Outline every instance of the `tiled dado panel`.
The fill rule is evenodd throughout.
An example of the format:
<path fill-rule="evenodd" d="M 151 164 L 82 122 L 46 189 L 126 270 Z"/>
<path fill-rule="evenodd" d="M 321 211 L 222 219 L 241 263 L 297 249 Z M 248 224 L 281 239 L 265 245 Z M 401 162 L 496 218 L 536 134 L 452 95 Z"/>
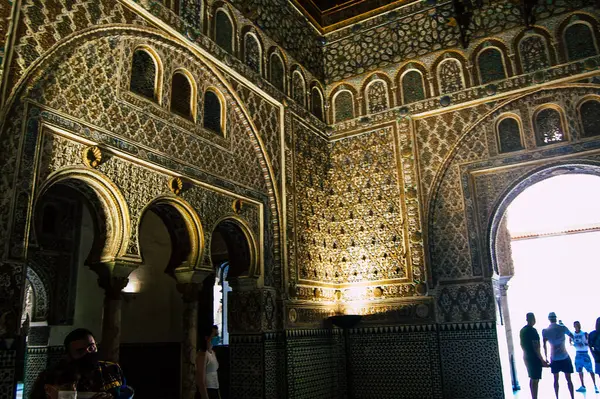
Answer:
<path fill-rule="evenodd" d="M 265 379 L 263 358 L 264 352 L 264 342 L 262 334 L 244 335 L 237 335 L 231 334 L 230 339 L 230 388 L 229 397 L 239 399 L 260 399 L 264 398 L 263 385 Z"/>
<path fill-rule="evenodd" d="M 401 326 L 352 329 L 349 335 L 349 347 L 353 397 L 357 399 L 367 398 L 378 399 L 442 399 L 442 391 L 440 375 L 438 339 L 438 333 L 436 325 L 423 325 L 421 326 Z"/>
<path fill-rule="evenodd" d="M 439 325 L 439 334 L 444 398 L 453 399 L 504 399 L 502 376 L 496 329 L 494 323 L 491 322 L 456 324 Z"/>
<path fill-rule="evenodd" d="M 34 383 L 38 375 L 47 368 L 48 360 L 48 347 L 31 347 L 27 349 L 25 361 L 25 370 L 24 393 L 24 397 L 28 398 Z"/>
<path fill-rule="evenodd" d="M 34 383 L 40 373 L 45 370 L 56 366 L 64 356 L 64 348 L 61 346 L 53 346 L 49 347 L 43 346 L 28 346 L 25 361 L 24 398 L 28 398 Z"/>
<path fill-rule="evenodd" d="M 16 354 L 16 350 L 12 350 L 0 349 L 0 399 L 12 399 L 15 391 L 15 380 Z"/>
<path fill-rule="evenodd" d="M 286 336 L 287 375 L 288 383 L 288 399 L 341 399 L 346 397 L 345 386 L 345 363 L 344 342 L 341 332 L 337 330 L 317 329 L 319 330 L 287 330 Z"/>

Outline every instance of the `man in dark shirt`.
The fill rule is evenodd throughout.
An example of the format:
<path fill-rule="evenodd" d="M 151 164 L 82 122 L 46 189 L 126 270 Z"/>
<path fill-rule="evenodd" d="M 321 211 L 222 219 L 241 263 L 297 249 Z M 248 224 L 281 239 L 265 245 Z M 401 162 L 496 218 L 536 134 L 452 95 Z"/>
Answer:
<path fill-rule="evenodd" d="M 600 377 L 600 318 L 597 318 L 595 328 L 596 329 L 589 334 L 588 342 L 595 362 L 595 371 Z"/>
<path fill-rule="evenodd" d="M 79 392 L 91 392 L 96 393 L 94 399 L 101 399 L 124 398 L 131 396 L 128 389 L 124 389 L 124 376 L 118 364 L 98 360 L 97 346 L 93 334 L 87 329 L 76 329 L 67 335 L 64 341 L 65 348 L 67 355 L 66 359 L 54 368 L 41 373 L 35 383 L 29 399 L 38 399 L 57 398 L 59 390 L 75 390 Z"/>
<path fill-rule="evenodd" d="M 543 358 L 540 351 L 540 337 L 536 329 L 533 327 L 536 322 L 535 315 L 532 313 L 527 313 L 526 317 L 527 325 L 520 330 L 520 343 L 523 350 L 525 364 L 527 368 L 530 379 L 530 388 L 532 399 L 538 399 L 538 391 L 539 381 L 542 375 L 542 367 L 547 367 L 548 363 Z"/>

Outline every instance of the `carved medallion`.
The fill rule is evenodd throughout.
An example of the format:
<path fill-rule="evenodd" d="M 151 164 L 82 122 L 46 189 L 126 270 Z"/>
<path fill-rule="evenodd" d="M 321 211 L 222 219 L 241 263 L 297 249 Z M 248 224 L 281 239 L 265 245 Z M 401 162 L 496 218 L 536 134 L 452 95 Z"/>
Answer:
<path fill-rule="evenodd" d="M 377 298 L 379 298 L 383 296 L 383 289 L 380 287 L 376 287 L 373 291 L 374 296 Z"/>
<path fill-rule="evenodd" d="M 100 164 L 102 160 L 102 153 L 99 147 L 95 146 L 91 146 L 84 149 L 82 153 L 83 163 L 87 166 L 93 168 L 97 168 Z"/>
<path fill-rule="evenodd" d="M 182 192 L 184 184 L 183 185 L 183 180 L 179 177 L 174 177 L 169 180 L 168 185 L 170 191 L 176 195 L 178 195 Z"/>
<path fill-rule="evenodd" d="M 427 318 L 429 315 L 429 308 L 427 305 L 423 304 L 419 304 L 416 308 L 416 313 L 417 317 L 422 318 Z"/>
<path fill-rule="evenodd" d="M 291 323 L 295 323 L 297 320 L 297 311 L 293 308 L 289 310 L 288 314 L 288 318 Z"/>
<path fill-rule="evenodd" d="M 237 214 L 239 214 L 243 208 L 243 202 L 241 199 L 237 199 L 233 201 L 232 206 L 233 211 Z"/>

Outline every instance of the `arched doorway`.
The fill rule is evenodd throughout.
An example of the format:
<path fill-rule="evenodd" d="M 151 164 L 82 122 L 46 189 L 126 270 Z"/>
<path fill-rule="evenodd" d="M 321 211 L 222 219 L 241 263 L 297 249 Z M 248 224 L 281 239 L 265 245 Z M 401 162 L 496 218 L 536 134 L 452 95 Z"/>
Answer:
<path fill-rule="evenodd" d="M 211 259 L 215 273 L 213 296 L 213 323 L 219 327 L 221 343 L 225 345 L 229 343 L 228 336 L 229 336 L 228 319 L 229 307 L 228 294 L 240 279 L 247 279 L 251 277 L 252 270 L 253 254 L 250 237 L 244 227 L 239 221 L 232 219 L 225 219 L 218 224 L 213 232 L 211 243 Z"/>
<path fill-rule="evenodd" d="M 214 348 L 220 364 L 219 375 L 222 399 L 230 398 L 230 376 L 235 368 L 235 359 L 230 359 L 229 340 L 230 336 L 236 332 L 236 319 L 254 317 L 243 310 L 245 297 L 241 295 L 241 291 L 249 291 L 256 288 L 256 247 L 250 231 L 242 220 L 232 217 L 219 221 L 213 229 L 210 242 L 210 259 L 215 273 L 205 279 L 200 295 L 198 319 L 198 332 L 206 331 L 210 325 L 217 325 L 219 329 L 219 345 Z"/>
<path fill-rule="evenodd" d="M 30 236 L 27 264 L 26 300 L 23 319 L 28 323 L 27 346 L 25 362 L 24 391 L 25 398 L 40 371 L 55 364 L 62 358 L 64 337 L 74 328 L 83 327 L 89 329 L 101 340 L 104 292 L 97 282 L 99 276 L 87 266 L 98 262 L 107 242 L 107 216 L 96 193 L 81 180 L 69 179 L 47 186 L 36 200 L 32 222 L 32 232 Z"/>
<path fill-rule="evenodd" d="M 171 196 L 162 196 L 155 199 L 144 208 L 141 215 L 138 228 L 139 243 L 142 263 L 129 277 L 129 282 L 125 289 L 122 318 L 121 353 L 120 362 L 129 383 L 136 388 L 136 396 L 170 399 L 182 397 L 186 358 L 183 342 L 185 335 L 184 315 L 185 309 L 182 293 L 178 290 L 176 274 L 183 269 L 190 270 L 196 266 L 202 246 L 200 221 L 191 205 L 179 198 Z"/>
<path fill-rule="evenodd" d="M 519 331 L 525 324 L 526 312 L 535 312 L 537 321 L 536 327 L 539 333 L 549 324 L 547 317 L 549 312 L 555 312 L 563 323 L 573 331 L 573 321 L 581 321 L 583 331 L 593 331 L 595 319 L 600 315 L 597 305 L 597 282 L 600 277 L 600 270 L 597 266 L 595 248 L 600 238 L 600 209 L 597 205 L 600 198 L 600 177 L 594 167 L 585 168 L 545 170 L 531 176 L 516 186 L 496 215 L 492 231 L 491 249 L 497 272 L 496 287 L 500 324 L 505 328 L 499 329 L 499 345 L 502 358 L 506 397 L 529 397 L 528 378 L 519 341 Z M 544 369 L 540 390 L 540 397 L 553 397 L 552 377 L 548 369 Z M 579 376 L 573 375 L 573 382 L 578 388 Z M 568 395 L 565 382 L 561 382 L 563 386 L 562 393 Z M 586 386 L 592 383 L 586 375 Z"/>

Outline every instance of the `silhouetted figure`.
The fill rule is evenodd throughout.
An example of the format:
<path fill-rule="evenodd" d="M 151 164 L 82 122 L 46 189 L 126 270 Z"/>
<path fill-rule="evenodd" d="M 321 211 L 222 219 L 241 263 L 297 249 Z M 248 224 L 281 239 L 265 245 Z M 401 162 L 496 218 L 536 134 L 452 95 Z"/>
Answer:
<path fill-rule="evenodd" d="M 542 333 L 544 348 L 544 352 L 547 362 L 547 342 L 550 341 L 551 351 L 551 359 L 550 363 L 551 371 L 554 376 L 554 388 L 557 399 L 559 398 L 559 376 L 560 372 L 564 373 L 566 378 L 570 395 L 574 399 L 574 390 L 571 375 L 573 372 L 573 365 L 570 357 L 566 349 L 566 335 L 573 339 L 573 335 L 566 326 L 558 324 L 556 314 L 552 311 L 548 317 L 550 323 L 549 327 L 543 330 Z"/>
<path fill-rule="evenodd" d="M 537 331 L 534 327 L 536 321 L 534 313 L 529 312 L 526 316 L 527 325 L 522 328 L 520 332 L 520 342 L 524 355 L 524 360 L 530 380 L 530 388 L 532 399 L 538 399 L 538 394 L 539 380 L 542 378 L 542 367 L 547 367 L 548 363 L 544 359 L 541 354 L 540 347 L 540 337 Z"/>
<path fill-rule="evenodd" d="M 40 374 L 33 387 L 30 399 L 57 399 L 59 391 L 72 391 L 94 393 L 93 399 L 110 399 L 115 398 L 124 399 L 132 397 L 134 392 L 129 388 L 125 387 L 123 374 L 119 365 L 115 363 L 99 361 L 95 338 L 89 330 L 83 329 L 76 329 L 66 336 L 64 344 L 67 356 L 59 365 Z"/>
<path fill-rule="evenodd" d="M 596 321 L 595 330 L 590 333 L 588 343 L 594 359 L 595 363 L 595 370 L 596 374 L 600 375 L 600 316 Z"/>
<path fill-rule="evenodd" d="M 577 392 L 586 392 L 586 389 L 584 381 L 584 369 L 590 373 L 595 389 L 595 393 L 599 393 L 596 383 L 591 359 L 589 355 L 588 333 L 581 330 L 581 325 L 579 321 L 574 321 L 574 327 L 575 331 L 571 340 L 576 350 L 575 365 L 575 371 L 579 374 L 581 382 L 581 387 L 577 389 Z"/>

